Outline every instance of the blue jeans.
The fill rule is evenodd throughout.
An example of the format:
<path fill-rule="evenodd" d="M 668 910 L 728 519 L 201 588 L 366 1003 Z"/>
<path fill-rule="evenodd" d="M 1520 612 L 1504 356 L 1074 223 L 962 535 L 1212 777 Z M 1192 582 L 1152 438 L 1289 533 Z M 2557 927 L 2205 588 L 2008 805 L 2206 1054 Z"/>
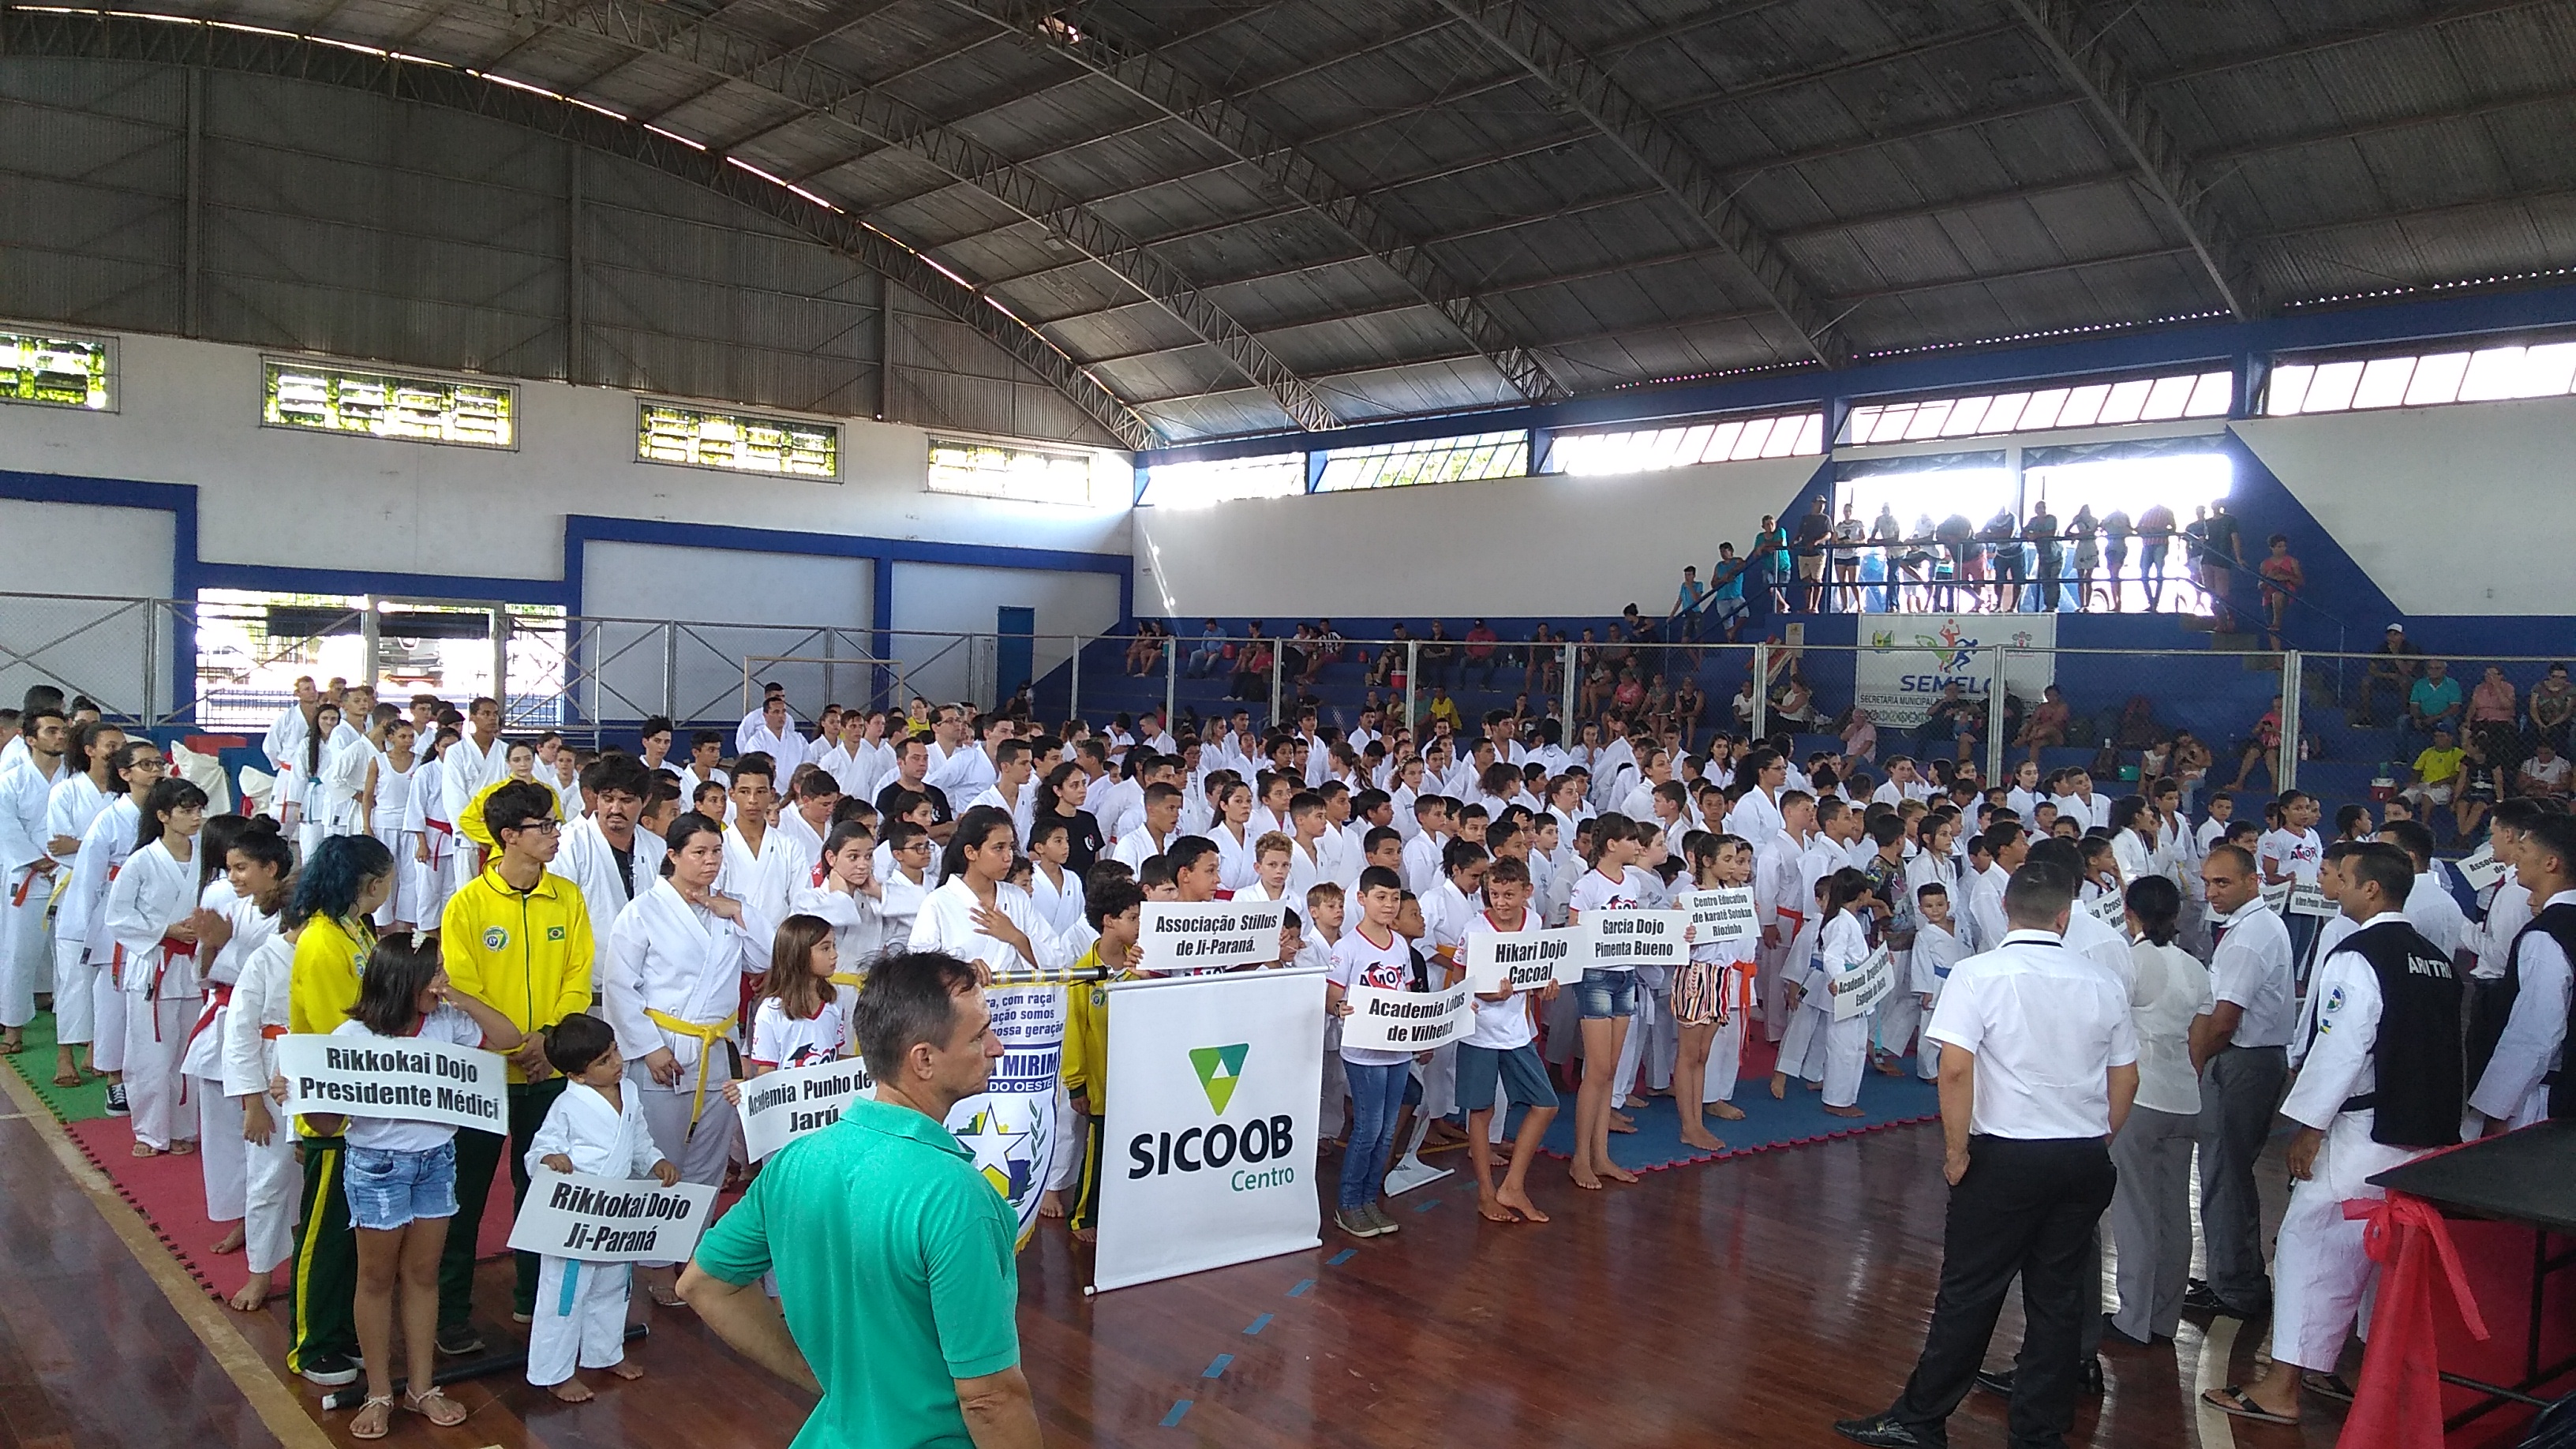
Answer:
<path fill-rule="evenodd" d="M 1395 1126 L 1404 1101 L 1405 1087 L 1410 1079 L 1410 1061 L 1381 1066 L 1366 1066 L 1344 1061 L 1344 1074 L 1352 1105 L 1352 1118 L 1337 1197 L 1337 1207 L 1347 1211 L 1364 1206 L 1380 1195 Z"/>

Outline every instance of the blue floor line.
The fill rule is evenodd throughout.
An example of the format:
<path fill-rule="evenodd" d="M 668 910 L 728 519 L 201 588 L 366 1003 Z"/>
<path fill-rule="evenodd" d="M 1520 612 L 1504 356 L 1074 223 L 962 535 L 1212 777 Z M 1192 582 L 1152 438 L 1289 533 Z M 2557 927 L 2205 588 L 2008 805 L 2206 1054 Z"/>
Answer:
<path fill-rule="evenodd" d="M 1356 1248 L 1345 1248 L 1326 1261 L 1326 1266 L 1338 1266 L 1356 1256 Z"/>
<path fill-rule="evenodd" d="M 1247 1336 L 1257 1335 L 1273 1321 L 1274 1315 L 1269 1313 L 1264 1313 L 1255 1319 L 1243 1332 Z"/>
<path fill-rule="evenodd" d="M 1201 1376 L 1204 1379 L 1217 1379 L 1233 1360 L 1233 1354 L 1218 1354 Z"/>
<path fill-rule="evenodd" d="M 1314 1279 L 1303 1279 L 1287 1291 L 1287 1296 L 1294 1298 L 1302 1296 L 1316 1284 Z"/>
<path fill-rule="evenodd" d="M 1433 1199 L 1417 1206 L 1413 1209 L 1418 1213 L 1426 1213 L 1440 1206 L 1441 1199 Z"/>
<path fill-rule="evenodd" d="M 1183 1399 L 1176 1401 L 1170 1410 L 1160 1422 L 1159 1427 L 1167 1428 L 1176 1427 L 1192 1406 L 1192 1400 Z"/>

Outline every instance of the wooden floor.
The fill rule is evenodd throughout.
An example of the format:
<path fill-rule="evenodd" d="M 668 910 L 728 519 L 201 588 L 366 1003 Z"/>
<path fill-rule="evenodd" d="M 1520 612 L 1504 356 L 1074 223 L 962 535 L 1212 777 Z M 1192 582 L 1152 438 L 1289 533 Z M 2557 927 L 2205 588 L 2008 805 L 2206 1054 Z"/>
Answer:
<path fill-rule="evenodd" d="M 1022 1259 L 1024 1353 L 1052 1445 L 1403 1446 L 1486 1444 L 1584 1446 L 1835 1446 L 1831 1420 L 1884 1407 L 1911 1368 L 1933 1293 L 1942 1215 L 1937 1128 L 1910 1127 L 1702 1168 L 1650 1173 L 1640 1186 L 1579 1194 L 1550 1163 L 1535 1190 L 1556 1221 L 1544 1227 L 1485 1224 L 1452 1177 L 1392 1203 L 1404 1232 L 1090 1298 L 1081 1293 L 1070 1241 L 1051 1223 Z M 276 1444 L 241 1394 L 24 1119 L 0 1121 L 0 1255 L 11 1290 L 0 1297 L 0 1443 L 31 1446 Z M 807 1402 L 716 1346 L 685 1312 L 666 1312 L 633 1352 L 649 1377 L 566 1407 L 506 1375 L 458 1386 L 474 1417 L 452 1432 L 406 1417 L 391 1443 L 663 1449 L 772 1449 L 792 1439 Z M 2179 1344 L 2152 1351 L 2105 1349 L 2109 1392 L 2084 1406 L 2074 1442 L 2145 1449 L 2201 1443 L 2190 1406 L 2204 1339 L 2188 1321 Z M 2239 1425 L 2235 1437 L 2254 1449 L 2333 1443 L 2335 1419 L 2317 1412 L 2300 1431 Z M 1959 1445 L 2002 1444 L 2001 1401 L 1974 1394 L 1952 1427 Z M 281 1378 L 282 1317 L 233 1317 Z M 506 1334 L 504 1268 L 485 1267 L 486 1334 Z M 1992 1361 L 2007 1363 L 2020 1326 L 2008 1308 Z M 2246 1375 L 2259 1333 L 2234 1343 L 2234 1378 Z M 345 1445 L 345 1416 L 315 1413 L 331 1440 Z"/>

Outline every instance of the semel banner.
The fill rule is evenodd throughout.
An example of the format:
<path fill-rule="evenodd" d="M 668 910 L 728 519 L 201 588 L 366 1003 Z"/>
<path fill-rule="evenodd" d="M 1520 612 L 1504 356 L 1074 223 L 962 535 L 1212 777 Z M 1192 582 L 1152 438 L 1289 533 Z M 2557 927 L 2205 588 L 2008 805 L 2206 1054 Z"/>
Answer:
<path fill-rule="evenodd" d="M 1321 1209 L 1313 1180 L 1324 1033 L 1324 975 L 1318 969 L 1112 982 L 1109 988 L 1107 1117 L 1103 1139 L 1095 1289 L 1105 1291 L 1318 1246 Z"/>

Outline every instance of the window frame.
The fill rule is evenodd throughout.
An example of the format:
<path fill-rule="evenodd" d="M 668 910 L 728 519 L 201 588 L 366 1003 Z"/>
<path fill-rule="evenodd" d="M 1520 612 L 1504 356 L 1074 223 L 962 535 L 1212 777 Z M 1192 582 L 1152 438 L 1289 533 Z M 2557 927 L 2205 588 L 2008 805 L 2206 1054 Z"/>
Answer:
<path fill-rule="evenodd" d="M 839 485 L 847 482 L 847 432 L 840 420 L 799 415 L 772 410 L 755 412 L 652 395 L 637 395 L 635 463 L 712 472 L 735 477 L 747 477 Z M 832 471 L 828 476 L 782 469 L 771 470 L 714 462 L 659 458 L 646 454 L 647 420 L 653 408 L 674 410 L 704 418 L 729 419 L 738 425 L 757 424 L 819 429 L 831 438 Z"/>
<path fill-rule="evenodd" d="M 394 368 L 376 364 L 332 359 L 325 361 L 266 352 L 260 354 L 261 384 L 258 413 L 259 426 L 297 435 L 463 448 L 486 452 L 519 452 L 524 438 L 523 388 L 517 381 L 431 369 Z M 415 437 L 357 429 L 322 426 L 274 419 L 269 416 L 274 375 L 281 370 L 349 377 L 380 379 L 390 382 L 478 388 L 506 396 L 509 439 L 504 442 L 482 442 L 469 439 Z"/>
<path fill-rule="evenodd" d="M 100 377 L 96 380 L 103 399 L 99 403 L 60 401 L 0 392 L 0 404 L 34 407 L 69 412 L 114 414 L 121 411 L 121 375 L 118 336 L 0 319 L 0 334 L 38 343 L 69 344 L 96 348 L 101 360 Z"/>

